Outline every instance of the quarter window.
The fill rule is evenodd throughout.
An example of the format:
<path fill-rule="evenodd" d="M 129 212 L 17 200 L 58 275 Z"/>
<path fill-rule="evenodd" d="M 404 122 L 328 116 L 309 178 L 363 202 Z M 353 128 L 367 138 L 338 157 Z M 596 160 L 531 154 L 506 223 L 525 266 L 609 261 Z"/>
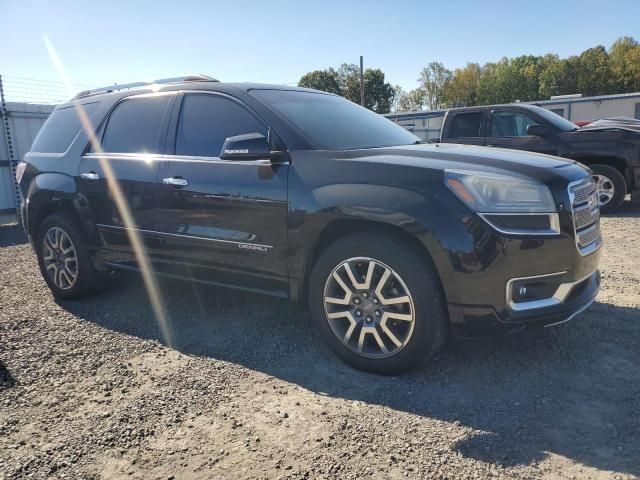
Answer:
<path fill-rule="evenodd" d="M 528 116 L 519 113 L 509 112 L 495 112 L 492 114 L 491 131 L 491 136 L 496 137 L 510 137 L 527 136 L 527 127 L 530 125 L 539 123 Z"/>
<path fill-rule="evenodd" d="M 95 102 L 93 103 L 85 104 L 80 107 L 73 106 L 54 110 L 48 118 L 36 137 L 30 151 L 42 153 L 63 153 L 68 149 L 71 143 L 81 129 L 80 115 L 76 108 L 82 108 L 87 116 L 90 117 L 99 103 Z"/>
<path fill-rule="evenodd" d="M 112 113 L 108 121 L 102 142 L 102 147 L 105 152 L 116 153 L 160 153 L 160 132 L 167 106 L 171 97 L 167 95 L 146 97 L 127 99 L 120 103 Z"/>
<path fill-rule="evenodd" d="M 473 113 L 456 114 L 453 119 L 450 130 L 449 136 L 452 138 L 460 138 L 481 137 L 482 112 L 475 112 Z"/>
<path fill-rule="evenodd" d="M 222 148 L 226 138 L 249 133 L 260 133 L 266 136 L 266 128 L 253 114 L 233 100 L 221 96 L 208 94 L 192 94 L 184 96 L 176 138 L 176 155 L 219 157 Z"/>

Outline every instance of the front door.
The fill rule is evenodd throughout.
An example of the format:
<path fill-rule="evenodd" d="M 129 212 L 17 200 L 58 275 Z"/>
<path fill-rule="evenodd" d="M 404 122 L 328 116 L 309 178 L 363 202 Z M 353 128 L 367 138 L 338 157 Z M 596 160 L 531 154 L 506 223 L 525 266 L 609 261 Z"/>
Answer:
<path fill-rule="evenodd" d="M 487 145 L 492 147 L 517 149 L 553 155 L 557 155 L 558 149 L 556 144 L 551 139 L 527 134 L 527 128 L 529 125 L 541 123 L 531 116 L 523 112 L 512 110 L 493 110 L 490 115 L 489 126 L 487 136 Z"/>
<path fill-rule="evenodd" d="M 222 284 L 228 284 L 252 290 L 280 290 L 286 295 L 287 261 L 287 181 L 288 165 L 274 164 L 268 159 L 245 161 L 219 159 L 224 140 L 228 137 L 249 133 L 268 134 L 268 128 L 253 112 L 233 98 L 213 93 L 186 93 L 175 110 L 171 129 L 175 137 L 171 155 L 167 155 L 160 165 L 158 180 L 160 213 L 154 229 L 163 236 L 165 266 L 160 268 L 178 270 L 178 274 Z"/>
<path fill-rule="evenodd" d="M 98 258 L 108 263 L 136 266 L 136 255 L 135 242 L 131 243 L 132 234 L 138 237 L 146 248 L 146 254 L 152 256 L 160 245 L 159 239 L 151 231 L 157 211 L 157 176 L 160 156 L 164 147 L 171 104 L 175 95 L 161 94 L 130 96 L 116 105 L 100 133 L 101 147 L 93 149 L 82 157 L 79 169 L 79 188 L 87 202 L 88 209 L 101 241 L 97 253 Z"/>

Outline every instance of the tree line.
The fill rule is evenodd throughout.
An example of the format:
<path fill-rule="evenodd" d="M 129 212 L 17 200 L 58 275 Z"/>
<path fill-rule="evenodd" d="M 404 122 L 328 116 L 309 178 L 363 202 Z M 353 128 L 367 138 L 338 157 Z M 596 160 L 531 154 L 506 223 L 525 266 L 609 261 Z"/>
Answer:
<path fill-rule="evenodd" d="M 385 74 L 379 69 L 368 69 L 364 72 L 366 107 L 379 113 L 468 106 L 539 100 L 555 95 L 580 93 L 586 96 L 626 93 L 640 91 L 640 44 L 631 37 L 621 37 L 607 50 L 603 45 L 584 50 L 580 55 L 562 58 L 555 54 L 548 54 L 540 56 L 526 55 L 510 58 L 504 57 L 499 62 L 482 64 L 468 63 L 465 67 L 449 70 L 441 62 L 431 62 L 422 70 L 418 79 L 419 87 L 408 92 L 385 81 Z M 340 95 L 356 103 L 360 103 L 359 68 L 354 64 L 344 64 L 338 69 L 317 70 L 303 75 L 298 86 L 318 89 Z"/>

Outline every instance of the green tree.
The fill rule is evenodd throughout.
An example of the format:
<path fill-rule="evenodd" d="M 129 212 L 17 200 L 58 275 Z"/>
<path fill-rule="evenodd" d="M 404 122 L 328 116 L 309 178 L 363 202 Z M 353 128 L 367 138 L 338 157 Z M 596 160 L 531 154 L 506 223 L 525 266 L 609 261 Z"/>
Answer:
<path fill-rule="evenodd" d="M 442 108 L 445 103 L 445 87 L 452 77 L 452 72 L 444 67 L 443 63 L 435 62 L 431 62 L 422 71 L 418 80 L 425 93 L 425 103 L 428 108 L 435 109 Z"/>
<path fill-rule="evenodd" d="M 547 98 L 556 95 L 562 95 L 578 93 L 577 74 L 577 69 L 578 57 L 572 57 L 568 59 L 561 59 L 556 55 L 546 55 L 544 67 L 540 73 L 539 82 L 539 98 Z"/>
<path fill-rule="evenodd" d="M 425 102 L 425 93 L 423 89 L 418 88 L 404 94 L 400 99 L 398 105 L 398 111 L 411 111 L 422 110 L 424 106 Z"/>
<path fill-rule="evenodd" d="M 466 67 L 454 70 L 451 80 L 446 85 L 444 92 L 449 106 L 465 106 L 476 105 L 479 92 L 480 79 L 482 73 L 480 65 L 476 63 L 468 63 Z"/>
<path fill-rule="evenodd" d="M 603 46 L 599 46 L 585 50 L 578 58 L 577 79 L 577 85 L 579 92 L 586 96 L 600 95 L 612 93 L 615 82 L 612 78 L 612 72 L 610 66 L 608 54 Z"/>
<path fill-rule="evenodd" d="M 298 83 L 298 86 L 306 88 L 311 88 L 339 95 L 342 95 L 342 91 L 340 87 L 339 77 L 337 72 L 332 68 L 324 70 L 316 70 L 303 75 Z"/>
<path fill-rule="evenodd" d="M 384 114 L 390 112 L 392 102 L 394 95 L 394 90 L 392 85 L 385 81 L 385 74 L 379 69 L 366 69 L 364 73 L 365 107 L 378 113 Z"/>
<path fill-rule="evenodd" d="M 609 50 L 609 56 L 611 72 L 615 82 L 616 92 L 625 93 L 640 91 L 640 45 L 631 37 L 621 37 L 613 44 Z"/>

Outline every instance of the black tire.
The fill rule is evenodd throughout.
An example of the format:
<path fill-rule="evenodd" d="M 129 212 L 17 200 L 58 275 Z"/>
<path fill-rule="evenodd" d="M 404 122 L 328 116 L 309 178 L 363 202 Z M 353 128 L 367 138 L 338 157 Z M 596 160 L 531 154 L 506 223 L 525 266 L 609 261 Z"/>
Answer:
<path fill-rule="evenodd" d="M 627 186 L 625 178 L 619 170 L 612 166 L 600 164 L 590 166 L 595 177 L 600 175 L 608 178 L 613 185 L 614 191 L 613 197 L 606 203 L 601 206 L 601 213 L 611 213 L 618 209 L 624 203 L 627 192 Z"/>
<path fill-rule="evenodd" d="M 351 235 L 337 241 L 328 247 L 317 260 L 312 270 L 309 287 L 309 302 L 312 326 L 316 332 L 339 358 L 354 368 L 378 374 L 387 375 L 397 374 L 424 364 L 437 353 L 446 341 L 448 330 L 448 317 L 446 313 L 445 304 L 438 276 L 430 261 L 419 250 L 409 243 L 388 234 L 371 232 Z M 324 300 L 326 283 L 335 269 L 345 261 L 356 257 L 367 257 L 390 267 L 404 284 L 413 303 L 414 325 L 406 344 L 395 354 L 382 358 L 372 358 L 364 356 L 346 345 L 330 325 Z M 361 322 L 352 332 L 357 335 L 365 321 L 363 316 Z"/>
<path fill-rule="evenodd" d="M 106 276 L 104 272 L 98 271 L 90 258 L 85 239 L 78 224 L 62 214 L 52 214 L 45 219 L 38 228 L 35 238 L 34 243 L 39 265 L 43 278 L 54 295 L 59 298 L 70 299 L 80 299 L 94 294 L 104 286 Z M 69 237 L 75 249 L 76 257 L 76 276 L 72 285 L 67 285 L 63 288 L 57 284 L 52 277 L 51 270 L 47 270 L 45 263 L 45 257 L 49 252 L 45 253 L 45 236 L 53 228 L 60 229 Z"/>

